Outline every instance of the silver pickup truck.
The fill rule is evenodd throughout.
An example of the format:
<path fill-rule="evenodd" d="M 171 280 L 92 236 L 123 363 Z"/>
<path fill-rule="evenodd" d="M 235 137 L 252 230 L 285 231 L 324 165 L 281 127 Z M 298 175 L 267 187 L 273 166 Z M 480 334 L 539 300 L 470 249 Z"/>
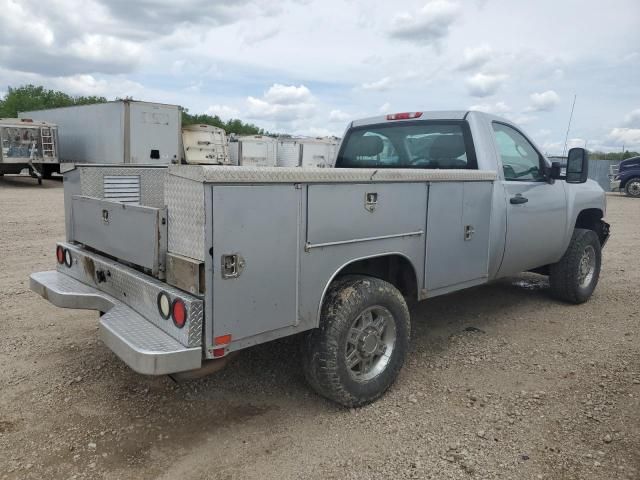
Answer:
<path fill-rule="evenodd" d="M 602 248 L 609 235 L 603 190 L 587 177 L 587 155 L 583 149 L 571 149 L 565 176 L 561 176 L 559 164 L 550 164 L 531 140 L 517 127 L 505 119 L 478 112 L 404 112 L 356 121 L 346 131 L 333 169 L 273 168 L 173 165 L 168 167 L 78 165 L 64 173 L 66 240 L 56 246 L 57 269 L 31 274 L 31 288 L 57 307 L 98 310 L 102 341 L 135 371 L 150 375 L 209 372 L 223 364 L 234 351 L 305 331 L 302 362 L 309 384 L 322 395 L 346 406 L 359 406 L 375 400 L 393 383 L 407 355 L 411 326 L 408 304 L 526 271 L 549 275 L 552 295 L 572 304 L 587 301 L 598 283 Z"/>

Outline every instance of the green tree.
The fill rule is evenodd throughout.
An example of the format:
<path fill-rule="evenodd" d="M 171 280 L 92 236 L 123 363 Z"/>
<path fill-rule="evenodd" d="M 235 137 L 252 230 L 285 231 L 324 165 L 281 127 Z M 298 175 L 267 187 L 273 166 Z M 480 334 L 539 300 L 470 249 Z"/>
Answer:
<path fill-rule="evenodd" d="M 21 86 L 16 88 L 8 87 L 6 95 L 0 101 L 0 117 L 10 118 L 14 118 L 18 116 L 18 112 L 43 109 L 98 103 L 102 103 L 107 101 L 106 97 L 92 96 L 71 96 L 63 92 L 47 89 L 41 86 L 30 85 Z"/>
<path fill-rule="evenodd" d="M 593 151 L 589 151 L 589 158 L 597 160 L 612 160 L 617 161 L 638 156 L 640 156 L 640 152 L 626 150 L 623 152 L 611 152 Z"/>
<path fill-rule="evenodd" d="M 223 129 L 228 133 L 233 133 L 239 135 L 269 135 L 267 132 L 253 124 L 245 123 L 238 119 L 230 119 L 225 122 L 218 115 L 198 114 L 190 114 L 187 109 L 184 109 L 182 113 L 182 125 L 201 124 L 211 125 Z"/>

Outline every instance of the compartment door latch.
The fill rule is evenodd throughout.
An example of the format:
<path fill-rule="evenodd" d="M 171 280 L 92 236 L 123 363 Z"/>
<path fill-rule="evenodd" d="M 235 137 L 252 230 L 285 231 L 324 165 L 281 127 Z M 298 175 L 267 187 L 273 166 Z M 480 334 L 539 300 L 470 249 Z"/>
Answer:
<path fill-rule="evenodd" d="M 243 257 L 238 254 L 226 254 L 222 256 L 221 262 L 222 276 L 224 279 L 235 278 L 239 277 L 241 273 L 245 266 L 245 261 Z"/>
<path fill-rule="evenodd" d="M 466 241 L 470 241 L 475 231 L 474 227 L 471 225 L 466 225 L 464 228 L 464 240 Z"/>
<path fill-rule="evenodd" d="M 377 206 L 378 198 L 378 193 L 376 192 L 368 192 L 366 193 L 365 194 L 365 209 L 370 212 L 374 212 Z"/>

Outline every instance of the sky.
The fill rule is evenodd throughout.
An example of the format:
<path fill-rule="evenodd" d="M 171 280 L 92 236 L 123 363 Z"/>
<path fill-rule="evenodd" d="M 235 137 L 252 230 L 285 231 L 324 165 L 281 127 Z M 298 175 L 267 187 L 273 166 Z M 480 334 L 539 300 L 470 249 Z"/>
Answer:
<path fill-rule="evenodd" d="M 32 83 L 78 95 L 97 95 L 178 104 L 195 113 L 207 113 L 251 122 L 273 132 L 312 135 L 341 135 L 350 120 L 386 113 L 427 110 L 480 110 L 504 116 L 520 125 L 548 155 L 563 151 L 574 94 L 576 99 L 568 145 L 608 151 L 640 150 L 640 0 L 392 0 L 46 0 L 0 0 L 0 96 L 11 86 Z"/>

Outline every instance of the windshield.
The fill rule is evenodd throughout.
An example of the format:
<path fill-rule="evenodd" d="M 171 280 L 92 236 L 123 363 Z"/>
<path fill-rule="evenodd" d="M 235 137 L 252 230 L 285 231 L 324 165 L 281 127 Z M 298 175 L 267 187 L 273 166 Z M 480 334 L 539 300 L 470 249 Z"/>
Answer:
<path fill-rule="evenodd" d="M 475 159 L 472 148 L 466 148 L 470 143 L 468 131 L 462 122 L 437 123 L 429 122 L 408 123 L 404 122 L 396 124 L 388 123 L 355 128 L 348 133 L 337 159 L 336 168 L 414 168 L 459 169 L 476 168 Z"/>

